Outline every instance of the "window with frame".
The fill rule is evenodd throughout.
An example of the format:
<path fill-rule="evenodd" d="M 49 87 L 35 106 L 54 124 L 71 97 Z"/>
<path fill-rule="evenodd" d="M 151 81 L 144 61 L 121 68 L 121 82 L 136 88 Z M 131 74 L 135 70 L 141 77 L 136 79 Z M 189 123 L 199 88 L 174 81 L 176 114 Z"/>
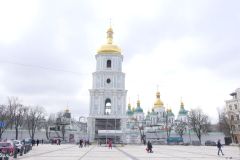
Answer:
<path fill-rule="evenodd" d="M 235 110 L 237 110 L 237 104 L 234 104 Z"/>
<path fill-rule="evenodd" d="M 239 120 L 239 115 L 236 115 L 237 120 Z"/>
<path fill-rule="evenodd" d="M 229 105 L 229 109 L 232 110 L 232 105 Z"/>
<path fill-rule="evenodd" d="M 111 68 L 111 60 L 107 60 L 107 68 Z"/>

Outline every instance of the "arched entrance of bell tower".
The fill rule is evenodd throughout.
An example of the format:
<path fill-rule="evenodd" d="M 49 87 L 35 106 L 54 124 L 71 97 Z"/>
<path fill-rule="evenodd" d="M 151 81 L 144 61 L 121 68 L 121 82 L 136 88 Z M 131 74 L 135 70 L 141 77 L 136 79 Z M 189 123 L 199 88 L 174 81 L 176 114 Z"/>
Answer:
<path fill-rule="evenodd" d="M 107 115 L 111 114 L 112 107 L 111 100 L 112 99 L 108 98 L 105 100 L 105 104 L 104 111 L 105 115 Z"/>

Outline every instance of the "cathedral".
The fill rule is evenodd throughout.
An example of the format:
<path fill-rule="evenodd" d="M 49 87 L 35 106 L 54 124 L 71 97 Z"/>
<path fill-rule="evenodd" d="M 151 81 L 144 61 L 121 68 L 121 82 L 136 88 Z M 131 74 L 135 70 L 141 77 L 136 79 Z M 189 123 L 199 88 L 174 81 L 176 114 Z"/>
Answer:
<path fill-rule="evenodd" d="M 166 109 L 163 102 L 160 98 L 160 93 L 158 90 L 156 94 L 156 99 L 153 107 L 151 111 L 152 112 L 148 111 L 147 115 L 145 117 L 143 110 L 140 105 L 140 100 L 137 101 L 137 106 L 136 108 L 132 107 L 130 103 L 128 104 L 128 108 L 126 112 L 127 117 L 126 132 L 126 143 L 140 143 L 143 141 L 147 141 L 149 140 L 153 142 L 160 143 L 165 143 L 167 138 L 166 130 L 170 128 L 171 128 L 172 135 L 177 136 L 174 132 L 174 125 L 180 123 L 180 122 L 187 123 L 187 119 L 188 111 L 184 109 L 184 104 L 185 103 L 181 102 L 180 107 L 177 118 L 175 118 L 175 116 L 171 109 Z"/>
<path fill-rule="evenodd" d="M 90 108 L 87 126 L 89 140 L 92 142 L 106 143 L 109 138 L 115 143 L 140 143 L 147 140 L 156 141 L 165 141 L 166 139 L 165 133 L 168 126 L 181 121 L 183 122 L 187 121 L 187 115 L 188 111 L 185 110 L 183 102 L 181 102 L 179 113 L 176 119 L 171 109 L 166 109 L 163 102 L 160 97 L 160 92 L 156 91 L 156 100 L 152 109 L 145 115 L 138 98 L 136 108 L 131 106 L 129 102 L 127 109 L 126 99 L 127 95 L 127 91 L 125 88 L 125 73 L 122 72 L 123 55 L 121 54 L 121 50 L 118 46 L 113 44 L 113 31 L 111 27 L 107 30 L 107 40 L 106 44 L 102 45 L 95 56 L 96 60 L 96 71 L 92 73 L 93 77 L 92 89 L 89 90 L 90 94 Z"/>

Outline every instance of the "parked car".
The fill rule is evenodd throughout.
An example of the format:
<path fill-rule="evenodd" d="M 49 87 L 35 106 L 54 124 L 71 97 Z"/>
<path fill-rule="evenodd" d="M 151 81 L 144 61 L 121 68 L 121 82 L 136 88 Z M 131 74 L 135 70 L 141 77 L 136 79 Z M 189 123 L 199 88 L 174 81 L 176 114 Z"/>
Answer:
<path fill-rule="evenodd" d="M 200 141 L 196 140 L 194 140 L 193 142 L 192 140 L 192 145 L 196 146 L 200 146 L 201 145 Z"/>
<path fill-rule="evenodd" d="M 215 141 L 214 141 L 209 140 L 205 141 L 205 146 L 216 146 L 217 145 Z"/>
<path fill-rule="evenodd" d="M 15 149 L 14 145 L 12 141 L 7 141 L 5 142 L 0 142 L 0 152 L 2 155 L 9 156 L 13 156 Z"/>
<path fill-rule="evenodd" d="M 18 140 L 13 140 L 13 142 L 18 152 L 19 152 L 24 149 L 24 145 L 22 141 Z"/>
<path fill-rule="evenodd" d="M 32 150 L 32 139 L 28 138 L 22 140 L 24 147 L 24 153 L 28 152 L 28 151 Z"/>

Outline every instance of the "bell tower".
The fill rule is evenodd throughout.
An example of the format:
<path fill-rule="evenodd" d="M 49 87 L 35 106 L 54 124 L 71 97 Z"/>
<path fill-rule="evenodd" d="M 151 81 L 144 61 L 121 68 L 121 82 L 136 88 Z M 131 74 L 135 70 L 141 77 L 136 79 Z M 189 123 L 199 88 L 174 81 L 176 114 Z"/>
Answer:
<path fill-rule="evenodd" d="M 121 54 L 121 50 L 118 46 L 113 44 L 113 31 L 111 27 L 107 31 L 107 44 L 102 45 L 95 56 L 96 60 L 96 71 L 92 73 L 93 77 L 92 89 L 89 90 L 90 94 L 90 107 L 88 121 L 88 133 L 90 141 L 100 141 L 104 144 L 107 139 L 110 139 L 114 142 L 123 141 L 126 121 L 126 102 L 127 90 L 125 90 L 125 75 L 122 71 L 123 54 Z"/>

